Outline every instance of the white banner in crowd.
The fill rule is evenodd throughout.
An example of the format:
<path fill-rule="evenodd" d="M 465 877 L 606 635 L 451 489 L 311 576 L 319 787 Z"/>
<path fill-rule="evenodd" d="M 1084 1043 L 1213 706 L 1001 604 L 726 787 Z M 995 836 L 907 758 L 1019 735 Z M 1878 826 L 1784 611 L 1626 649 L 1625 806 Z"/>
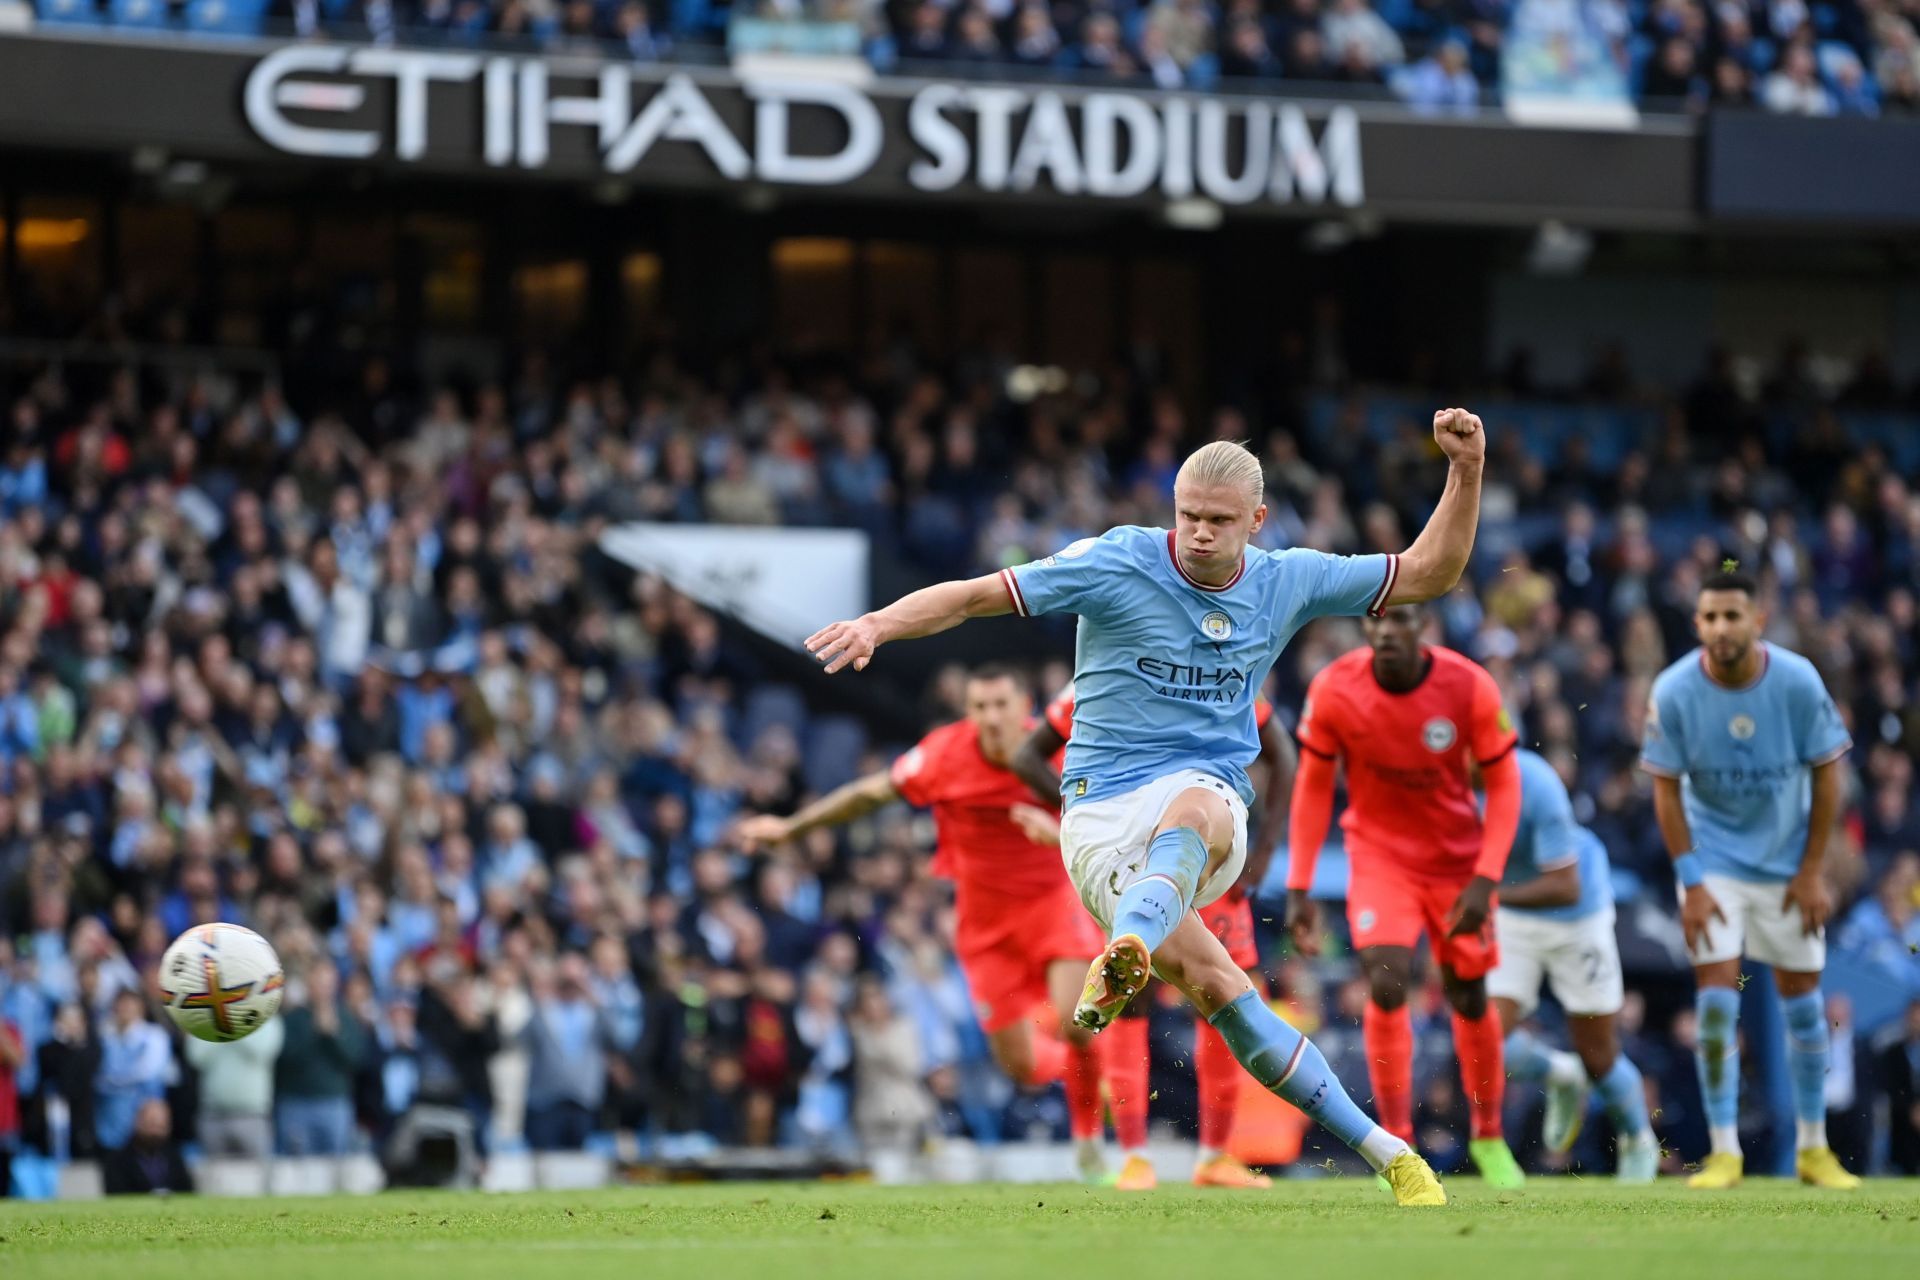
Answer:
<path fill-rule="evenodd" d="M 676 589 L 708 607 L 729 614 L 771 638 L 798 649 L 810 634 L 829 622 L 855 617 L 868 611 L 869 536 L 852 530 L 635 523 L 616 526 L 603 534 L 599 545 L 606 554 L 637 570 L 656 573 Z"/>

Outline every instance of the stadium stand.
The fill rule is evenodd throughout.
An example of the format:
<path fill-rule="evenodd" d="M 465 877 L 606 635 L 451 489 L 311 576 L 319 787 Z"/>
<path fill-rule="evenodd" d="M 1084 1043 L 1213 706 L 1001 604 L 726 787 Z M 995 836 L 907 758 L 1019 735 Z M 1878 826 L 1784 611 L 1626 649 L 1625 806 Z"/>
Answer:
<path fill-rule="evenodd" d="M 275 374 L 168 344 L 166 317 L 114 313 L 78 326 L 103 342 L 0 359 L 0 902 L 0 1016 L 23 1043 L 21 1161 L 45 1175 L 124 1145 L 142 1103 L 164 1097 L 191 1155 L 208 1109 L 179 1045 L 129 992 L 175 932 L 201 919 L 238 919 L 270 934 L 294 976 L 275 1106 L 278 1151 L 316 1157 L 379 1153 L 390 1180 L 503 1178 L 558 1186 L 580 1168 L 535 1173 L 527 1149 L 698 1161 L 730 1147 L 885 1159 L 937 1135 L 986 1145 L 1065 1130 L 1058 1093 L 1017 1091 L 991 1067 L 950 949 L 947 893 L 922 870 L 923 827 L 897 807 L 761 864 L 729 846 L 734 818 L 776 810 L 883 762 L 898 734 L 864 717 L 810 708 L 804 671 L 659 581 L 594 554 L 598 531 L 626 519 L 856 525 L 898 544 L 921 578 L 1017 562 L 1113 524 L 1165 520 L 1174 458 L 1202 439 L 1247 436 L 1265 459 L 1274 514 L 1265 539 L 1349 551 L 1402 546 L 1433 465 L 1421 418 L 1439 388 L 1329 386 L 1301 369 L 1256 400 L 1197 419 L 1156 377 L 1152 352 L 1021 397 L 985 353 L 938 365 L 901 343 L 879 360 L 760 357 L 724 382 L 663 348 L 615 376 L 528 360 L 519 379 L 432 385 L 368 375 L 322 333 Z M 1837 381 L 1789 349 L 1767 370 L 1710 358 L 1687 388 L 1644 388 L 1609 354 L 1576 387 L 1535 386 L 1520 359 L 1469 399 L 1498 433 L 1473 579 L 1440 608 L 1447 638 L 1495 671 L 1526 736 L 1573 778 L 1579 813 L 1611 850 L 1632 992 L 1625 1027 L 1675 1163 L 1704 1146 L 1669 871 L 1634 755 L 1650 677 L 1686 646 L 1693 585 L 1727 554 L 1761 570 L 1774 608 L 1770 637 L 1816 661 L 1854 728 L 1857 770 L 1832 875 L 1839 900 L 1831 1010 L 1857 1076 L 1832 1083 L 1836 1146 L 1863 1168 L 1914 1158 L 1898 1107 L 1920 1023 L 1920 813 L 1913 808 L 1920 550 L 1916 399 L 1870 360 Z M 1272 938 L 1273 975 L 1352 1087 L 1364 1081 L 1351 959 L 1287 960 Z M 1323 623 L 1291 647 L 1269 690 L 1290 717 L 1308 677 L 1358 635 Z M 1451 1115 L 1445 1005 L 1432 990 L 1417 1002 L 1429 1118 Z M 1181 1116 L 1187 1019 L 1164 1010 L 1162 1111 Z M 953 715 L 952 679 L 940 678 L 925 716 Z M 1339 896 L 1339 858 L 1328 857 L 1322 892 Z"/>
<path fill-rule="evenodd" d="M 1563 74 L 1657 108 L 1756 107 L 1789 114 L 1874 116 L 1920 112 L 1920 15 L 1900 0 L 1706 4 L 1704 0 L 1140 0 L 1062 1 L 817 0 L 756 6 L 715 0 L 405 0 L 188 0 L 35 0 L 40 22 L 216 37 L 268 33 L 383 43 L 471 45 L 495 41 L 562 50 L 591 48 L 641 61 L 711 60 L 723 46 L 817 52 L 856 49 L 882 71 L 946 76 L 1057 77 L 1211 91 L 1274 85 L 1402 99 L 1425 113 L 1467 111 L 1500 100 L 1509 56 L 1534 75 L 1549 61 Z"/>

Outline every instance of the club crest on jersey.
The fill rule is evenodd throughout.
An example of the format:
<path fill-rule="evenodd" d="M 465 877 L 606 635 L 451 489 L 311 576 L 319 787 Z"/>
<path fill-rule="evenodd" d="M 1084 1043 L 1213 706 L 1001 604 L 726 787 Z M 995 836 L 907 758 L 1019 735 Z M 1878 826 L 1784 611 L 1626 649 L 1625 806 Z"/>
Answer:
<path fill-rule="evenodd" d="M 1206 614 L 1201 620 L 1201 630 L 1210 640 L 1218 642 L 1228 640 L 1233 635 L 1233 624 L 1231 618 L 1223 612 L 1213 611 Z"/>
<path fill-rule="evenodd" d="M 1061 560 L 1070 560 L 1079 558 L 1091 551 L 1098 539 L 1092 538 L 1082 538 L 1071 543 L 1057 553 L 1057 558 Z"/>
<path fill-rule="evenodd" d="M 1358 929 L 1362 932 L 1370 931 L 1375 925 L 1377 921 L 1376 913 L 1373 909 L 1369 908 L 1359 912 L 1355 923 Z"/>
<path fill-rule="evenodd" d="M 1753 718 L 1744 714 L 1737 714 L 1728 722 L 1728 731 L 1735 740 L 1744 742 L 1751 739 L 1757 731 L 1757 725 Z"/>
<path fill-rule="evenodd" d="M 1442 753 L 1450 749 L 1457 741 L 1457 730 L 1452 721 L 1444 717 L 1434 717 L 1425 723 L 1421 731 L 1421 738 L 1424 746 L 1431 752 Z"/>

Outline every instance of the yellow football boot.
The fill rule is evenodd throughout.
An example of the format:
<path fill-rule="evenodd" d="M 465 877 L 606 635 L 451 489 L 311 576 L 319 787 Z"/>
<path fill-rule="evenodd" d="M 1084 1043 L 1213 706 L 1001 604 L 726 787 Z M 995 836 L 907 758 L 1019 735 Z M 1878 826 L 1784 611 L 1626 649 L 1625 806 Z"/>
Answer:
<path fill-rule="evenodd" d="M 1381 1172 L 1381 1176 L 1388 1184 L 1398 1205 L 1404 1207 L 1427 1206 L 1442 1206 L 1448 1203 L 1444 1190 L 1430 1166 L 1415 1152 L 1410 1149 L 1395 1157 Z"/>
<path fill-rule="evenodd" d="M 1144 941 L 1136 935 L 1125 934 L 1112 940 L 1090 968 L 1083 991 L 1074 1011 L 1074 1021 L 1080 1027 L 1097 1032 L 1107 1026 L 1146 985 L 1150 974 L 1150 953 Z"/>
<path fill-rule="evenodd" d="M 1796 1155 L 1796 1173 L 1799 1180 L 1811 1186 L 1831 1190 L 1858 1190 L 1862 1180 L 1844 1169 L 1834 1152 L 1829 1148 L 1799 1150 Z"/>
<path fill-rule="evenodd" d="M 1687 1179 L 1687 1187 L 1709 1190 L 1724 1190 L 1739 1186 L 1743 1179 L 1744 1163 L 1742 1155 L 1733 1153 L 1717 1153 L 1708 1155 L 1699 1170 Z"/>

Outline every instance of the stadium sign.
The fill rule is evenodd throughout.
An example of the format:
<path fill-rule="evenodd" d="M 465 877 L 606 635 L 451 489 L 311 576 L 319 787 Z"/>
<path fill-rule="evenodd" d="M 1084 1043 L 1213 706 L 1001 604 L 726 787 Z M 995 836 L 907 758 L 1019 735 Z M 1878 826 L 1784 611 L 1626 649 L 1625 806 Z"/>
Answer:
<path fill-rule="evenodd" d="M 246 123 L 263 142 L 288 155 L 368 160 L 388 153 L 401 164 L 421 163 L 436 132 L 434 86 L 456 86 L 473 97 L 461 115 L 478 115 L 477 160 L 489 167 L 541 171 L 553 164 L 555 132 L 576 129 L 591 137 L 600 171 L 615 176 L 637 173 L 663 143 L 689 143 L 723 179 L 835 187 L 865 179 L 907 147 L 904 178 L 918 192 L 1034 193 L 1118 199 L 1205 196 L 1227 205 L 1294 201 L 1358 206 L 1364 197 L 1359 120 L 1351 107 L 1332 107 L 1316 127 L 1300 105 L 1255 99 L 1194 98 L 1101 91 L 1078 94 L 1003 85 L 925 84 L 903 99 L 840 80 L 755 76 L 703 87 L 692 76 L 614 63 L 571 72 L 569 89 L 555 84 L 565 70 L 542 59 L 425 51 L 302 45 L 277 49 L 253 65 L 242 95 Z M 371 82 L 385 82 L 392 110 L 375 119 L 366 110 Z M 802 110 L 814 116 L 807 139 L 796 125 Z"/>
<path fill-rule="evenodd" d="M 1084 210 L 1173 208 L 1203 197 L 1232 217 L 1312 217 L 1357 205 L 1385 219 L 1532 227 L 1551 217 L 1591 229 L 1682 230 L 1700 223 L 1700 124 L 1690 117 L 1645 118 L 1635 130 L 1514 126 L 1492 118 L 1427 118 L 1386 103 L 1327 103 L 1242 95 L 1165 94 L 1147 89 L 917 80 L 874 75 L 861 64 L 835 77 L 756 57 L 730 68 L 609 63 L 591 57 L 175 38 L 46 26 L 0 40 L 0 144 L 59 155 L 130 153 L 326 176 L 326 165 L 466 181 L 615 183 L 645 189 L 767 188 L 912 206 L 933 202 L 1072 206 Z"/>

